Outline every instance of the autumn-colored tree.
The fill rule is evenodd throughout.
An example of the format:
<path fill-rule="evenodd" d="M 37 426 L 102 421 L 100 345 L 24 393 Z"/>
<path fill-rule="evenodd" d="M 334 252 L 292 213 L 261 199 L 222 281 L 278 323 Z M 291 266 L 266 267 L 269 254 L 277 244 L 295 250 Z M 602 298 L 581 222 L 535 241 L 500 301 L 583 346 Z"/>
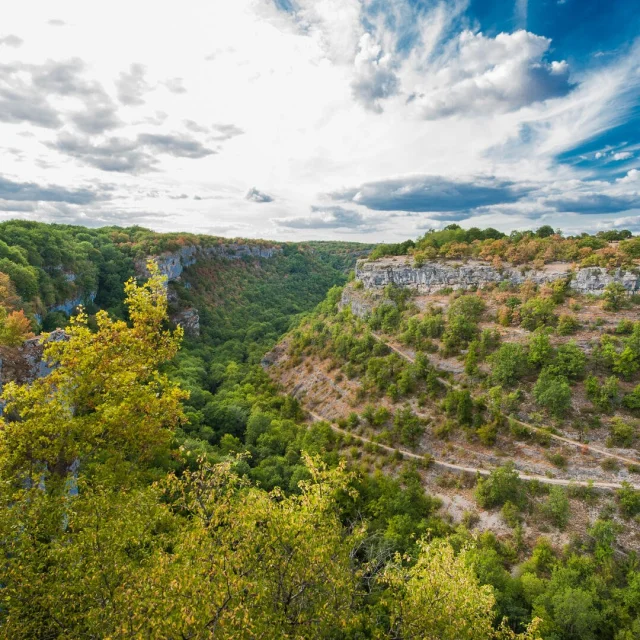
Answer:
<path fill-rule="evenodd" d="M 91 331 L 86 314 L 81 311 L 70 323 L 67 340 L 44 341 L 44 357 L 53 367 L 52 372 L 28 385 L 9 384 L 4 388 L 5 417 L 0 423 L 0 473 L 6 478 L 12 477 L 39 483 L 43 474 L 64 478 L 74 461 L 83 462 L 100 453 L 132 460 L 150 458 L 170 437 L 171 431 L 182 419 L 181 401 L 186 394 L 157 370 L 159 365 L 176 355 L 182 334 L 180 327 L 173 334 L 165 329 L 167 299 L 164 279 L 154 264 L 150 264 L 151 278 L 141 287 L 132 280 L 125 285 L 131 323 L 112 320 L 104 310 L 96 315 L 97 331 Z"/>
<path fill-rule="evenodd" d="M 0 345 L 9 346 L 19 346 L 27 339 L 33 337 L 31 323 L 22 310 L 10 312 L 8 315 L 6 309 L 0 306 Z"/>
<path fill-rule="evenodd" d="M 396 555 L 395 561 L 386 570 L 383 578 L 389 588 L 383 600 L 389 611 L 391 630 L 391 637 L 406 640 L 484 640 L 492 638 L 519 638 L 523 640 L 537 638 L 535 621 L 524 635 L 516 636 L 503 625 L 498 631 L 493 628 L 495 597 L 491 586 L 480 586 L 466 549 L 457 554 L 446 540 L 436 540 L 429 542 L 424 540 L 419 543 L 420 553 L 415 563 Z"/>

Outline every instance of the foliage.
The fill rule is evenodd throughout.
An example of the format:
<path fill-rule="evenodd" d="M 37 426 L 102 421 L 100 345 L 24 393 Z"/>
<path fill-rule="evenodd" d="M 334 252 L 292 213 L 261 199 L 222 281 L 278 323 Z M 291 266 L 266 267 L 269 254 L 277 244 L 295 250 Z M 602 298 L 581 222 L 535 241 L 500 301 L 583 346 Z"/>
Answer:
<path fill-rule="evenodd" d="M 564 529 L 568 523 L 570 512 L 570 507 L 566 489 L 560 486 L 552 486 L 548 495 L 541 508 L 542 512 L 554 525 L 560 529 Z"/>
<path fill-rule="evenodd" d="M 4 307 L 0 306 L 0 345 L 13 347 L 19 346 L 27 339 L 33 337 L 31 323 L 22 310 L 7 313 Z"/>
<path fill-rule="evenodd" d="M 533 389 L 533 394 L 538 404 L 542 407 L 548 409 L 550 413 L 556 417 L 562 417 L 571 408 L 571 389 L 565 377 L 560 375 L 556 375 L 554 371 L 547 368 L 542 370 Z"/>
<path fill-rule="evenodd" d="M 512 461 L 508 463 L 491 471 L 489 476 L 479 478 L 475 494 L 476 499 L 479 505 L 484 508 L 490 508 L 503 505 L 508 501 L 522 509 L 526 501 L 526 494 L 523 490 L 523 483 Z"/>
<path fill-rule="evenodd" d="M 510 343 L 505 343 L 493 354 L 489 358 L 491 365 L 491 378 L 494 383 L 506 386 L 510 386 L 514 384 L 527 373 L 528 367 L 528 359 L 526 350 L 520 344 Z"/>

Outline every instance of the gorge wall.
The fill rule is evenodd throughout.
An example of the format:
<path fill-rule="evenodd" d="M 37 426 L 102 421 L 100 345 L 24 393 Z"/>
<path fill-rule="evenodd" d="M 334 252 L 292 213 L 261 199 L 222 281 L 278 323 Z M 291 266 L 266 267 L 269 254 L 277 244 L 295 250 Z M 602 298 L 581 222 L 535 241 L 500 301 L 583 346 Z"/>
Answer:
<path fill-rule="evenodd" d="M 167 276 L 169 282 L 179 279 L 185 268 L 194 264 L 199 260 L 215 257 L 236 260 L 247 258 L 271 258 L 282 252 L 282 248 L 277 246 L 270 246 L 255 244 L 233 243 L 226 243 L 208 247 L 202 247 L 193 245 L 184 247 L 178 251 L 147 257 L 157 261 L 161 273 Z M 143 276 L 149 275 L 146 266 L 146 260 L 138 260 L 136 264 L 136 271 Z"/>
<path fill-rule="evenodd" d="M 640 271 L 635 271 L 616 269 L 610 270 L 600 267 L 590 267 L 573 270 L 569 263 L 552 263 L 539 270 L 508 266 L 498 269 L 486 263 L 478 261 L 470 261 L 463 263 L 452 261 L 429 262 L 414 267 L 412 257 L 402 256 L 373 261 L 359 260 L 356 266 L 356 280 L 360 281 L 367 290 L 381 289 L 390 284 L 411 288 L 423 293 L 432 293 L 444 288 L 460 289 L 481 288 L 489 284 L 496 284 L 506 281 L 516 286 L 528 280 L 541 284 L 549 283 L 557 280 L 570 278 L 570 287 L 578 293 L 601 295 L 608 284 L 615 282 L 622 284 L 630 294 L 640 292 Z"/>

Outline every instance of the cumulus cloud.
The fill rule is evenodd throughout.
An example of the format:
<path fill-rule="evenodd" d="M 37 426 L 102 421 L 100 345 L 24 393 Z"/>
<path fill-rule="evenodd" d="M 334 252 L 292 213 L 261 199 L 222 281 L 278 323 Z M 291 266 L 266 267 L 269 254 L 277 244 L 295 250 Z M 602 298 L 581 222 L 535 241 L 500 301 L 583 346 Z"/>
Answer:
<path fill-rule="evenodd" d="M 59 136 L 56 141 L 48 146 L 60 152 L 75 158 L 82 163 L 105 171 L 133 173 L 140 173 L 153 170 L 159 161 L 153 152 L 184 158 L 199 159 L 216 153 L 216 151 L 206 147 L 200 142 L 190 137 L 177 134 L 139 134 L 134 140 L 120 137 L 110 137 L 94 142 L 91 138 L 64 133 Z"/>
<path fill-rule="evenodd" d="M 34 201 L 64 202 L 74 204 L 87 204 L 106 197 L 88 189 L 69 189 L 65 187 L 53 185 L 44 186 L 31 182 L 16 182 L 7 178 L 0 176 L 0 199 L 19 202 Z"/>
<path fill-rule="evenodd" d="M 428 175 L 389 179 L 366 183 L 358 187 L 328 194 L 333 200 L 348 201 L 379 211 L 438 212 L 462 212 L 478 207 L 496 204 L 515 202 L 527 193 L 529 189 L 515 186 L 512 182 L 499 180 L 494 178 L 478 178 L 466 181 L 452 179 L 442 176 Z"/>
<path fill-rule="evenodd" d="M 566 95 L 572 88 L 569 76 L 569 65 L 564 61 L 548 62 L 544 60 L 551 43 L 550 39 L 521 30 L 514 33 L 502 33 L 493 38 L 470 31 L 463 31 L 425 71 L 424 80 L 419 80 L 414 92 L 412 102 L 425 119 L 434 119 L 455 115 L 475 115 L 513 111 L 534 103 Z"/>
<path fill-rule="evenodd" d="M 240 135 L 244 134 L 244 130 L 240 128 L 233 124 L 222 124 L 214 124 L 212 128 L 214 130 L 214 134 L 213 139 L 217 141 L 224 141 Z"/>
<path fill-rule="evenodd" d="M 12 34 L 8 35 L 0 38 L 0 46 L 4 45 L 7 46 L 16 48 L 22 46 L 23 42 L 22 38 Z"/>
<path fill-rule="evenodd" d="M 187 90 L 184 85 L 184 78 L 175 77 L 167 80 L 163 82 L 166 88 L 171 92 L 177 94 L 181 94 L 186 93 Z"/>
<path fill-rule="evenodd" d="M 571 212 L 581 214 L 599 214 L 616 213 L 636 208 L 640 208 L 640 194 L 611 195 L 603 193 L 578 193 L 562 197 L 545 199 L 545 203 L 560 212 Z"/>
<path fill-rule="evenodd" d="M 626 151 L 624 152 L 618 152 L 613 154 L 613 160 L 616 161 L 620 161 L 629 159 L 633 157 L 633 153 Z"/>
<path fill-rule="evenodd" d="M 51 102 L 50 97 L 75 98 L 82 104 L 81 110 L 73 109 L 67 112 L 68 119 L 81 130 L 88 133 L 99 133 L 116 126 L 119 122 L 116 113 L 117 109 L 111 98 L 98 82 L 85 78 L 86 66 L 78 57 L 62 61 L 48 61 L 40 65 L 35 65 L 18 62 L 8 63 L 0 65 L 0 121 L 15 123 L 23 122 L 46 128 L 61 128 L 65 122 L 59 111 Z"/>
<path fill-rule="evenodd" d="M 338 206 L 331 206 L 329 207 L 312 207 L 312 214 L 307 216 L 302 216 L 286 218 L 275 218 L 271 220 L 281 227 L 291 229 L 338 229 L 364 231 L 364 232 L 377 230 L 376 222 L 380 220 L 368 218 L 360 212 Z"/>
<path fill-rule="evenodd" d="M 354 98 L 368 109 L 378 113 L 382 112 L 381 100 L 397 94 L 400 84 L 393 67 L 393 63 L 391 55 L 383 53 L 381 46 L 376 42 L 371 33 L 364 33 L 361 38 L 359 44 L 359 50 L 354 61 L 355 75 L 351 85 Z"/>
<path fill-rule="evenodd" d="M 272 196 L 264 192 L 260 191 L 256 188 L 252 186 L 245 195 L 245 199 L 252 202 L 259 203 L 268 203 L 273 201 L 274 199 Z"/>
<path fill-rule="evenodd" d="M 116 81 L 117 95 L 121 103 L 128 106 L 135 106 L 144 104 L 143 95 L 152 88 L 146 79 L 146 67 L 141 64 L 135 63 L 130 65 L 129 71 L 121 73 Z"/>

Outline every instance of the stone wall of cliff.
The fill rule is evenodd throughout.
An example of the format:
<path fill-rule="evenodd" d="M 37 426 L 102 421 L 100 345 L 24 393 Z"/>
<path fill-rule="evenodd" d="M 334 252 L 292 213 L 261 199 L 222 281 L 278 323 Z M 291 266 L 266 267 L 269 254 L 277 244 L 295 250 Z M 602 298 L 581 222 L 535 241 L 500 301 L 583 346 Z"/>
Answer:
<path fill-rule="evenodd" d="M 149 256 L 149 258 L 156 260 L 162 274 L 166 275 L 170 282 L 180 278 L 185 268 L 194 264 L 199 260 L 214 257 L 235 260 L 246 258 L 271 258 L 283 250 L 279 247 L 254 244 L 226 243 L 209 247 L 187 246 L 175 252 L 161 254 L 157 256 Z M 149 275 L 146 266 L 146 261 L 142 260 L 136 263 L 136 270 L 141 276 Z"/>
<path fill-rule="evenodd" d="M 551 264 L 540 270 L 509 266 L 498 269 L 486 263 L 475 261 L 464 263 L 449 261 L 428 262 L 420 266 L 413 266 L 411 258 L 402 256 L 374 261 L 360 260 L 356 266 L 356 279 L 362 282 L 366 290 L 381 289 L 390 284 L 414 289 L 425 294 L 432 293 L 444 288 L 460 289 L 481 288 L 489 284 L 496 284 L 506 281 L 516 286 L 528 280 L 540 285 L 562 279 L 570 279 L 570 287 L 580 293 L 601 295 L 608 284 L 615 282 L 622 284 L 630 294 L 640 292 L 640 270 L 636 271 L 616 269 L 610 270 L 599 267 L 590 267 L 573 270 L 570 264 L 566 263 Z"/>

